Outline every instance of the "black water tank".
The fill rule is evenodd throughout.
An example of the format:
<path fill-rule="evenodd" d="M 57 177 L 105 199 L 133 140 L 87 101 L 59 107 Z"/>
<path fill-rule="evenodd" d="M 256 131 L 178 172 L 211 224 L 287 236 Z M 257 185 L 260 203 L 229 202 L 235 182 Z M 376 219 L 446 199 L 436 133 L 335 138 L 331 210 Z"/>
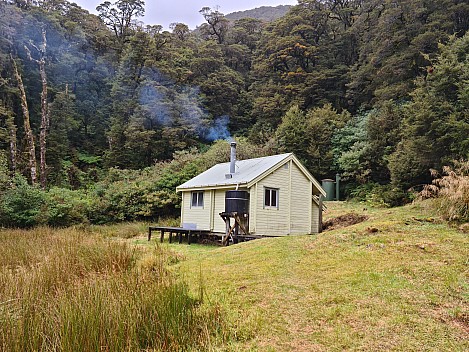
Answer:
<path fill-rule="evenodd" d="M 233 190 L 235 191 L 227 191 L 225 195 L 225 212 L 229 213 L 233 212 L 244 213 L 249 213 L 249 193 L 246 191 L 239 191 Z"/>

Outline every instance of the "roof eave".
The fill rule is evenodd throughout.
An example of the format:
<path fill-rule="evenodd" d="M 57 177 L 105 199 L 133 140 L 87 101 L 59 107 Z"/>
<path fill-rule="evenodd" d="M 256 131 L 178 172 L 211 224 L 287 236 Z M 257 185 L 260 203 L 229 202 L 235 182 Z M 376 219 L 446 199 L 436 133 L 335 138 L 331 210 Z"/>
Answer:
<path fill-rule="evenodd" d="M 235 187 L 245 187 L 247 186 L 247 182 L 243 181 L 244 182 L 237 182 L 226 184 L 217 184 L 201 185 L 189 187 L 182 187 L 180 186 L 176 187 L 176 192 L 189 191 L 201 190 L 212 189 L 229 189 Z"/>

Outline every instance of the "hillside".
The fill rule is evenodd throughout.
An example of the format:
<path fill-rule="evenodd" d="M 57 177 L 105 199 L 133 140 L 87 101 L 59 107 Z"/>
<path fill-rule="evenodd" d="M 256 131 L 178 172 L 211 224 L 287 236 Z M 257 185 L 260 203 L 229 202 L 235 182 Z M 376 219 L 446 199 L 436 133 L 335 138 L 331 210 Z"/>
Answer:
<path fill-rule="evenodd" d="M 370 218 L 363 223 L 313 236 L 307 236 L 264 239 L 224 248 L 195 245 L 170 245 L 182 260 L 171 268 L 191 283 L 194 292 L 198 291 L 201 274 L 208 304 L 219 304 L 228 320 L 227 334 L 231 340 L 221 350 L 294 351 L 390 350 L 397 351 L 467 351 L 469 347 L 468 273 L 467 260 L 468 236 L 441 222 L 421 204 L 391 209 L 364 209 L 362 204 L 330 203 L 326 218 L 352 212 L 366 215 Z"/>
<path fill-rule="evenodd" d="M 273 21 L 286 15 L 292 6 L 288 5 L 280 5 L 275 7 L 271 6 L 264 6 L 257 8 L 249 10 L 241 11 L 234 12 L 226 15 L 225 17 L 231 21 L 235 21 L 244 18 L 252 18 L 268 22 Z"/>
<path fill-rule="evenodd" d="M 469 2 L 461 0 L 398 1 L 384 0 L 376 7 L 376 0 L 350 1 L 303 1 L 294 6 L 265 7 L 226 16 L 216 7 L 203 7 L 196 16 L 205 22 L 192 32 L 187 24 L 174 22 L 167 31 L 159 25 L 142 27 L 140 19 L 145 15 L 144 1 L 124 0 L 105 2 L 92 14 L 71 1 L 0 1 L 0 125 L 0 225 L 14 228 L 46 224 L 63 226 L 88 221 L 94 224 L 133 220 L 153 221 L 162 215 L 179 214 L 180 197 L 174 189 L 212 164 L 196 161 L 205 154 L 216 156 L 216 141 L 234 138 L 245 142 L 253 157 L 293 152 L 316 179 L 334 178 L 338 172 L 346 184 L 347 196 L 369 198 L 386 205 L 402 205 L 412 200 L 411 190 L 432 182 L 430 168 L 440 172 L 454 160 L 465 160 L 469 154 L 468 90 L 469 72 Z M 48 209 L 60 208 L 63 202 L 71 212 L 67 216 L 43 215 Z M 18 216 L 25 192 L 37 201 L 28 203 L 25 215 Z M 230 21 L 246 16 L 258 18 Z M 173 160 L 179 167 L 170 166 Z"/>

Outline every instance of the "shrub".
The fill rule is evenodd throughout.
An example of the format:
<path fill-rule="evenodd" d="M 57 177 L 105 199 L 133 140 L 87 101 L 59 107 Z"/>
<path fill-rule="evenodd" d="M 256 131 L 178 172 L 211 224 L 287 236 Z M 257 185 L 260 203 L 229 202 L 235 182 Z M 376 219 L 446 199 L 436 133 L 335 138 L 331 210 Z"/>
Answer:
<path fill-rule="evenodd" d="M 370 206 L 381 207 L 393 207 L 402 205 L 410 202 L 413 197 L 412 193 L 404 191 L 400 188 L 389 185 L 382 185 L 375 183 L 368 183 L 360 186 L 349 192 L 353 199 L 365 202 Z"/>
<path fill-rule="evenodd" d="M 90 207 L 90 200 L 83 190 L 76 191 L 60 188 L 52 188 L 46 193 L 47 207 L 47 214 L 48 216 L 47 223 L 52 226 L 61 227 L 88 222 L 88 215 Z"/>
<path fill-rule="evenodd" d="M 411 202 L 414 196 L 411 192 L 402 190 L 401 188 L 390 185 L 382 185 L 377 187 L 373 190 L 372 197 L 373 197 L 384 206 L 393 207 L 400 206 Z"/>
<path fill-rule="evenodd" d="M 365 202 L 367 199 L 368 194 L 372 193 L 374 187 L 378 186 L 379 185 L 373 182 L 369 182 L 364 184 L 351 183 L 347 183 L 345 186 L 345 192 L 349 198 L 353 199 L 353 200 Z"/>
<path fill-rule="evenodd" d="M 4 193 L 0 200 L 0 222 L 3 226 L 27 228 L 43 224 L 47 222 L 46 203 L 46 198 L 45 193 L 35 186 L 30 186 L 24 177 L 17 175 L 13 180 L 13 186 Z"/>
<path fill-rule="evenodd" d="M 434 198 L 434 204 L 442 215 L 445 220 L 461 222 L 469 222 L 469 161 L 463 161 L 461 162 L 455 162 L 455 169 L 448 166 L 443 167 L 444 176 L 438 178 L 433 181 L 431 185 L 426 186 L 420 194 L 422 198 Z M 432 175 L 437 176 L 437 172 L 433 170 Z"/>

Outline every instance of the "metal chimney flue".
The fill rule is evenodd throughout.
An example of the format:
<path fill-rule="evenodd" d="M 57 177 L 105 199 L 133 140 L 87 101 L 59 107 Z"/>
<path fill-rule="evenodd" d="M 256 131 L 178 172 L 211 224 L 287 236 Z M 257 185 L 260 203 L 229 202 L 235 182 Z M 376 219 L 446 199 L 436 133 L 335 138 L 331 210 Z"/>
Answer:
<path fill-rule="evenodd" d="M 230 174 L 234 174 L 235 172 L 236 154 L 236 142 L 231 142 L 230 144 L 231 148 L 230 161 Z"/>

